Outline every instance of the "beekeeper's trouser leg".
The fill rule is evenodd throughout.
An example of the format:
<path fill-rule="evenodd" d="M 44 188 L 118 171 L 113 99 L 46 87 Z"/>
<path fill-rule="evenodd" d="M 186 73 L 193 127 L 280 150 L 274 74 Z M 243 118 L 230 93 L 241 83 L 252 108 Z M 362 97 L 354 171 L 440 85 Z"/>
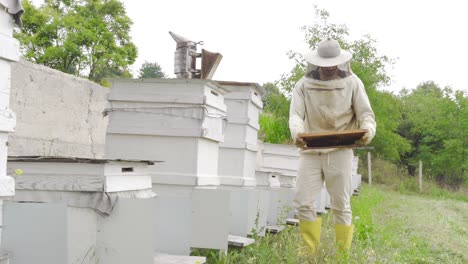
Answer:
<path fill-rule="evenodd" d="M 315 205 L 315 200 L 320 193 L 325 181 L 327 191 L 329 192 L 331 200 L 331 209 L 334 214 L 335 224 L 343 226 L 351 227 L 352 215 L 350 203 L 350 199 L 352 192 L 351 180 L 353 153 L 351 149 L 340 149 L 331 152 L 322 154 L 312 153 L 301 153 L 299 163 L 298 178 L 296 184 L 296 195 L 294 200 L 294 204 L 297 210 L 300 223 L 306 221 L 313 222 L 317 220 L 317 215 Z M 348 231 L 344 237 L 350 241 L 349 233 Z M 337 236 L 338 245 L 343 236 Z M 318 237 L 317 241 L 320 241 L 320 232 L 317 232 Z"/>

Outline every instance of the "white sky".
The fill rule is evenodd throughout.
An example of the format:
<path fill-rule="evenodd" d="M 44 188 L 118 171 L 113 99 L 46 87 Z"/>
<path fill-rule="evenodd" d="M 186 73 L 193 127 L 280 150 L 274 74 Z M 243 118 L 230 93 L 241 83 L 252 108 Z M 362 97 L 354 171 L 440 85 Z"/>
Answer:
<path fill-rule="evenodd" d="M 139 51 L 137 61 L 132 67 L 135 77 L 139 68 L 144 61 L 159 63 L 167 75 L 174 78 L 173 63 L 176 44 L 168 33 L 169 30 L 194 41 L 204 41 L 204 45 L 197 48 L 220 53 L 224 56 L 213 78 L 217 80 L 255 82 L 261 84 L 278 80 L 282 74 L 291 71 L 293 62 L 287 58 L 286 51 L 292 50 L 304 53 L 307 49 L 300 27 L 314 23 L 313 4 L 330 12 L 329 21 L 333 23 L 346 24 L 354 40 L 367 33 L 376 39 L 379 53 L 398 59 L 393 69 L 389 69 L 392 79 L 392 85 L 386 89 L 397 91 L 403 87 L 412 88 L 423 81 L 432 80 L 442 86 L 451 86 L 455 89 L 468 90 L 466 79 L 467 70 L 463 67 L 468 60 L 467 49 L 468 41 L 468 14 L 464 1 L 452 0 L 439 1 L 397 0 L 388 1 L 364 0 L 345 1 L 331 0 L 291 0 L 287 1 L 267 0 L 161 0 L 157 1 L 123 0 L 129 17 L 133 20 L 132 39 Z"/>

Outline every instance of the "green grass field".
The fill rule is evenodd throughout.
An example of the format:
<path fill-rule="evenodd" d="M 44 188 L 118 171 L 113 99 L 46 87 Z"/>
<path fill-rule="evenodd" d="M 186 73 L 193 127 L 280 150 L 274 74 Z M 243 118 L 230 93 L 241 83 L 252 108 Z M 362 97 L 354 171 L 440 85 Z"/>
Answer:
<path fill-rule="evenodd" d="M 331 213 L 323 215 L 322 239 L 318 254 L 312 259 L 306 257 L 300 253 L 304 250 L 297 227 L 289 226 L 279 234 L 259 238 L 256 243 L 240 250 L 230 248 L 227 256 L 220 259 L 217 251 L 207 250 L 197 250 L 193 254 L 207 256 L 207 263 L 253 263 L 257 264 L 316 263 L 462 263 L 468 263 L 468 204 L 465 199 L 449 196 L 409 194 L 394 191 L 382 186 L 369 186 L 364 184 L 359 195 L 352 198 L 355 233 L 352 248 L 348 255 L 341 255 L 337 253 L 334 240 L 333 217 Z"/>

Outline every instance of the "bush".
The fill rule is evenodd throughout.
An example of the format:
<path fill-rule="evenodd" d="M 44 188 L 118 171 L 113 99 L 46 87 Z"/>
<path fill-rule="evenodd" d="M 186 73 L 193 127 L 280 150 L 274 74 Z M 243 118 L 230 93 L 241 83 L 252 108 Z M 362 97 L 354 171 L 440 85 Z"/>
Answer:
<path fill-rule="evenodd" d="M 262 141 L 270 143 L 283 144 L 291 143 L 292 142 L 291 138 L 288 124 L 288 120 L 284 117 L 279 117 L 275 116 L 267 112 L 265 112 L 260 115 L 259 119 L 260 127 L 260 132 L 259 137 Z"/>

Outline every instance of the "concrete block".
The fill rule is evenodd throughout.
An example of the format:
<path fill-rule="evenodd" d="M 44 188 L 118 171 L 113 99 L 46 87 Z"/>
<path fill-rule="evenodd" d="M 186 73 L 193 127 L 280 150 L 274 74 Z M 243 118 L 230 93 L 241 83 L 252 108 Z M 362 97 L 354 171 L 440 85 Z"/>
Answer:
<path fill-rule="evenodd" d="M 51 156 L 93 158 L 100 158 L 104 157 L 105 133 L 107 122 L 107 117 L 102 117 L 108 103 L 106 97 L 109 89 L 98 85 L 90 81 L 67 74 L 39 65 L 24 61 L 12 63 L 10 107 L 17 116 L 17 123 L 14 134 L 10 134 L 9 156 Z"/>

